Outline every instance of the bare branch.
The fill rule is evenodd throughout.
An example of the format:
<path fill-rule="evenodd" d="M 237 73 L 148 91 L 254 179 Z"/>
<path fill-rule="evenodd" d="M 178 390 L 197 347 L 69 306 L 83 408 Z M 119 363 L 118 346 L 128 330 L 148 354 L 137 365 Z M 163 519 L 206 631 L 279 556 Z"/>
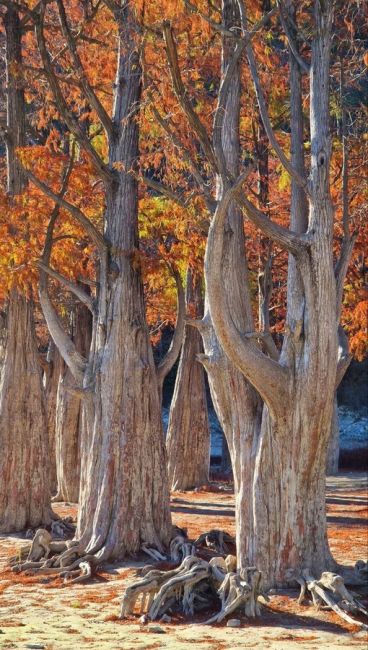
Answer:
<path fill-rule="evenodd" d="M 93 313 L 94 309 L 93 300 L 91 296 L 81 289 L 81 287 L 71 281 L 60 273 L 53 269 L 42 261 L 38 261 L 37 266 L 50 276 L 57 280 L 62 284 L 79 299 L 82 303 L 86 305 L 89 310 Z"/>
<path fill-rule="evenodd" d="M 185 326 L 185 315 L 186 309 L 185 298 L 185 294 L 179 271 L 172 265 L 169 266 L 174 277 L 177 289 L 177 316 L 174 334 L 169 349 L 164 357 L 157 367 L 157 376 L 159 384 L 162 386 L 165 378 L 172 368 L 176 361 L 179 354 L 183 338 Z"/>
<path fill-rule="evenodd" d="M 247 29 L 246 14 L 242 0 L 238 0 L 238 3 L 242 19 L 242 27 L 244 38 L 247 38 L 246 47 L 246 51 L 250 70 L 254 86 L 260 113 L 266 133 L 271 145 L 283 166 L 288 172 L 305 191 L 308 196 L 309 193 L 307 180 L 297 172 L 279 144 L 276 137 L 271 124 L 262 87 L 260 81 L 255 57 Z"/>
<path fill-rule="evenodd" d="M 53 306 L 48 293 L 48 286 L 47 275 L 41 266 L 40 273 L 40 278 L 39 291 L 40 301 L 44 316 L 51 335 L 65 362 L 68 366 L 78 384 L 82 385 L 84 373 L 86 366 L 86 361 L 77 350 L 74 343 L 65 331 L 56 311 Z M 53 238 L 54 227 L 59 213 L 59 205 L 57 202 L 51 214 L 46 235 L 44 249 L 41 259 L 42 266 L 48 267 L 51 255 Z M 61 200 L 67 189 L 73 164 L 73 158 L 72 158 L 64 176 L 61 190 L 58 197 Z"/>
<path fill-rule="evenodd" d="M 64 5 L 62 0 L 56 0 L 60 18 L 60 22 L 63 34 L 67 42 L 69 51 L 72 57 L 74 66 L 79 77 L 81 85 L 85 93 L 85 95 L 91 106 L 99 117 L 108 137 L 111 138 L 113 133 L 113 124 L 111 119 L 108 115 L 89 82 L 79 56 L 75 40 L 69 27 Z"/>
<path fill-rule="evenodd" d="M 227 211 L 232 201 L 237 200 L 237 196 L 241 191 L 241 184 L 244 179 L 243 175 L 230 189 L 224 192 L 223 196 L 219 202 L 209 230 L 205 261 L 205 268 L 206 288 L 211 318 L 220 342 L 227 356 L 253 385 L 260 394 L 270 409 L 272 413 L 279 413 L 286 402 L 289 389 L 289 373 L 287 369 L 264 354 L 253 340 L 246 337 L 246 332 L 241 332 L 235 325 L 229 310 L 228 302 L 223 283 L 223 274 L 222 263 L 224 240 L 224 228 Z"/>
<path fill-rule="evenodd" d="M 268 237 L 282 248 L 287 250 L 297 257 L 301 252 L 309 247 L 309 243 L 307 235 L 301 235 L 287 229 L 272 221 L 261 211 L 248 200 L 244 193 L 237 193 L 236 198 L 237 202 L 245 211 L 249 219 Z"/>
<path fill-rule="evenodd" d="M 181 196 L 172 190 L 167 186 L 159 182 L 149 178 L 146 176 L 139 176 L 139 179 L 143 182 L 149 187 L 165 196 L 169 199 L 175 202 L 183 208 L 187 208 L 187 203 L 181 197 Z"/>

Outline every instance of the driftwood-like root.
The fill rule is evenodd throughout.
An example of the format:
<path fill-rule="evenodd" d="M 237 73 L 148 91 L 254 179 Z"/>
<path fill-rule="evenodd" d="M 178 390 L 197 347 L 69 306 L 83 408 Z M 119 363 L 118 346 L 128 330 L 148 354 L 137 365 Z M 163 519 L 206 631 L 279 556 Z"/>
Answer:
<path fill-rule="evenodd" d="M 324 607 L 331 609 L 341 618 L 349 623 L 368 629 L 368 625 L 358 620 L 352 618 L 351 614 L 363 614 L 368 617 L 368 612 L 361 604 L 347 589 L 341 576 L 331 572 L 323 572 L 318 580 L 314 578 L 308 569 L 304 569 L 301 576 L 295 578 L 301 587 L 301 593 L 298 600 L 299 604 L 304 600 L 306 593 L 310 593 L 314 606 L 318 609 Z"/>
<path fill-rule="evenodd" d="M 258 599 L 261 594 L 261 573 L 254 568 L 250 568 L 235 574 L 231 569 L 236 569 L 236 558 L 230 555 L 225 558 L 219 557 L 213 558 L 208 562 L 191 554 L 183 560 L 179 567 L 170 571 L 151 570 L 143 578 L 126 589 L 122 602 L 120 617 L 124 618 L 133 613 L 138 600 L 141 596 L 140 614 L 145 613 L 144 620 L 158 620 L 171 607 L 178 605 L 186 615 L 193 615 L 195 611 L 210 606 L 218 593 L 222 604 L 220 612 L 210 619 L 208 623 L 222 620 L 229 614 L 239 607 L 244 606 L 245 614 L 251 618 L 260 614 Z"/>

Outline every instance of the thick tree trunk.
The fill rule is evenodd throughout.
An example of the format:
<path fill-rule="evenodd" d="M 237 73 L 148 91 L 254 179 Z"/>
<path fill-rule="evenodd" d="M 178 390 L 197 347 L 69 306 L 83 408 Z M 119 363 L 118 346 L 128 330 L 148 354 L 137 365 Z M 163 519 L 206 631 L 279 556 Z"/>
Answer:
<path fill-rule="evenodd" d="M 134 252 L 138 246 L 137 183 L 130 171 L 138 157 L 138 128 L 137 117 L 141 88 L 141 73 L 134 10 L 127 4 L 115 13 L 119 29 L 119 58 L 114 105 L 114 134 L 110 144 L 110 163 L 112 168 L 117 162 L 125 168 L 116 173 L 116 179 L 107 192 L 106 237 L 110 244 L 111 258 L 101 261 L 99 307 L 92 349 L 94 353 L 84 381 L 86 426 L 82 438 L 81 492 L 77 536 L 87 552 L 97 553 L 99 558 L 120 557 L 129 552 L 136 552 L 144 542 L 161 548 L 169 542 L 171 531 L 167 467 L 157 378 L 146 320 L 141 272 L 134 260 Z"/>
<path fill-rule="evenodd" d="M 52 501 L 63 501 L 78 502 L 79 498 L 80 472 L 80 450 L 83 418 L 82 417 L 83 401 L 76 389 L 75 381 L 69 368 L 63 361 L 58 384 L 56 406 L 56 457 L 57 479 L 57 492 Z M 74 333 L 73 338 L 77 351 L 85 357 L 88 357 L 91 342 L 92 318 L 90 311 L 83 305 L 79 304 L 75 308 L 73 327 Z"/>
<path fill-rule="evenodd" d="M 200 334 L 195 328 L 187 325 L 185 331 L 180 359 L 170 411 L 167 437 L 168 467 L 169 479 L 172 490 L 185 490 L 207 484 L 209 480 L 210 440 L 205 381 L 203 368 L 197 359 L 197 355 L 203 352 L 202 342 Z M 203 314 L 203 302 L 201 292 L 202 277 L 188 269 L 187 275 L 186 296 L 187 311 L 191 313 L 194 318 L 201 318 Z"/>
<path fill-rule="evenodd" d="M 2 451 L 0 458 L 0 532 L 12 532 L 49 524 L 51 519 L 49 480 L 49 454 L 41 372 L 36 342 L 34 337 L 33 302 L 12 292 L 9 303 L 8 316 L 8 332 L 6 350 L 0 389 L 0 444 Z"/>
<path fill-rule="evenodd" d="M 18 531 L 25 528 L 49 524 L 51 515 L 50 496 L 48 439 L 41 369 L 35 335 L 33 316 L 33 302 L 20 295 L 16 290 L 12 290 L 9 297 L 6 347 L 0 387 L 0 444 L 2 451 L 0 462 L 0 532 Z M 20 20 L 16 11 L 11 8 L 5 12 L 7 84 L 7 125 L 10 137 L 7 141 L 7 160 L 8 192 L 10 197 L 20 194 L 24 186 L 24 178 L 16 160 L 16 147 L 25 145 L 25 111 L 24 92 L 15 73 L 22 61 Z"/>

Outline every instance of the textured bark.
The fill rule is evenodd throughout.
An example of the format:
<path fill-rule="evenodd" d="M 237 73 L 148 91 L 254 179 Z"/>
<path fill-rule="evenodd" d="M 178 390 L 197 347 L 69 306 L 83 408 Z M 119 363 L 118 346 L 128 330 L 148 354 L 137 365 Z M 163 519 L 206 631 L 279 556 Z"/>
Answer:
<path fill-rule="evenodd" d="M 252 564 L 262 570 L 266 585 L 285 584 L 292 573 L 297 573 L 307 565 L 315 575 L 334 566 L 327 542 L 325 504 L 325 483 L 326 453 L 329 435 L 337 373 L 338 347 L 336 316 L 336 284 L 333 265 L 332 246 L 333 213 L 329 190 L 330 143 L 328 110 L 329 96 L 329 56 L 331 45 L 332 8 L 330 4 L 316 1 L 314 7 L 315 33 L 312 48 L 310 118 L 312 150 L 309 195 L 308 239 L 286 232 L 271 232 L 268 220 L 256 218 L 263 231 L 274 237 L 276 241 L 292 252 L 296 265 L 289 275 L 289 295 L 286 333 L 280 359 L 275 360 L 263 354 L 237 318 L 236 283 L 230 288 L 226 282 L 226 266 L 224 259 L 228 244 L 228 225 L 232 197 L 241 193 L 222 173 L 218 202 L 209 231 L 205 263 L 206 287 L 210 313 L 216 334 L 228 357 L 259 392 L 264 401 L 261 432 L 257 440 L 254 434 L 247 453 L 239 456 L 247 465 L 246 479 L 233 461 L 237 493 L 250 500 L 237 511 L 238 562 L 241 569 Z M 261 115 L 268 137 L 283 164 L 291 173 L 299 187 L 305 189 L 304 175 L 288 161 L 280 150 L 271 127 L 259 81 L 254 53 L 248 41 L 246 50 Z M 241 201 L 253 219 L 255 213 L 248 201 Z M 223 119 L 223 138 L 229 126 Z M 231 111 L 229 91 L 226 115 Z M 247 25 L 243 11 L 243 31 Z M 292 121 L 292 130 L 298 126 Z"/>
<path fill-rule="evenodd" d="M 83 401 L 80 395 L 75 390 L 75 381 L 71 372 L 63 361 L 58 384 L 56 407 L 56 456 L 57 478 L 57 492 L 52 501 L 63 501 L 78 502 L 79 498 L 80 470 L 80 449 L 83 419 L 82 415 Z M 74 341 L 77 351 L 86 357 L 89 352 L 91 341 L 92 317 L 88 309 L 83 305 L 76 305 L 74 317 Z"/>
<path fill-rule="evenodd" d="M 138 113 L 141 93 L 140 28 L 136 21 L 135 9 L 128 3 L 120 6 L 114 4 L 113 13 L 118 29 L 118 60 L 111 127 L 108 131 L 109 157 L 108 166 L 102 161 L 82 132 L 80 124 L 69 110 L 55 76 L 40 23 L 36 29 L 40 51 L 47 73 L 47 77 L 64 119 L 104 179 L 106 195 L 105 230 L 103 236 L 76 206 L 67 205 L 72 214 L 86 229 L 99 252 L 98 296 L 91 306 L 93 317 L 92 339 L 88 362 L 65 333 L 48 296 L 45 284 L 40 285 L 41 303 L 49 329 L 77 384 L 76 390 L 83 398 L 82 418 L 80 503 L 76 536 L 80 542 L 79 547 L 97 562 L 138 551 L 143 543 L 161 548 L 169 542 L 171 534 L 167 465 L 162 424 L 158 383 L 146 320 L 142 278 L 136 255 L 138 244 L 138 191 L 136 178 L 132 172 L 138 160 Z M 61 206 L 64 200 L 38 182 L 39 186 Z M 57 2 L 66 33 L 69 28 L 62 10 L 62 2 Z M 52 238 L 52 220 L 48 234 L 48 246 Z M 77 288 L 69 286 L 75 294 Z"/>
<path fill-rule="evenodd" d="M 62 365 L 62 360 L 58 351 L 53 341 L 51 341 L 48 349 L 44 379 L 44 383 L 46 403 L 46 414 L 49 445 L 50 461 L 50 479 L 51 493 L 55 495 L 57 487 L 56 460 L 56 415 L 57 395 L 61 369 Z"/>
<path fill-rule="evenodd" d="M 260 433 L 262 408 L 262 401 L 253 387 L 229 359 L 222 348 L 216 335 L 211 318 L 211 311 L 207 302 L 204 321 L 201 329 L 206 357 L 202 359 L 207 371 L 213 403 L 227 442 L 233 471 L 236 500 L 236 536 L 238 563 L 246 554 L 245 548 L 247 541 L 246 534 L 249 522 L 253 520 L 252 503 L 252 482 L 255 453 Z M 225 293 L 234 323 L 243 332 L 254 331 L 254 326 L 249 289 L 242 213 L 233 202 L 227 212 L 222 255 L 222 274 Z M 239 151 L 240 72 L 238 64 L 231 81 L 224 114 L 221 143 L 226 163 L 232 174 L 237 175 L 239 167 Z M 236 1 L 226 0 L 223 3 L 223 21 L 229 28 L 239 24 L 239 15 Z M 223 76 L 235 48 L 232 39 L 223 39 L 222 67 Z"/>
<path fill-rule="evenodd" d="M 47 429 L 41 371 L 35 335 L 33 316 L 33 303 L 13 289 L 9 297 L 6 347 L 0 386 L 0 444 L 2 451 L 0 463 L 0 532 L 11 532 L 49 523 L 51 513 L 50 502 L 49 457 Z M 7 84 L 7 126 L 9 134 L 7 141 L 7 160 L 8 192 L 10 197 L 20 194 L 24 186 L 24 178 L 16 162 L 15 149 L 25 144 L 25 112 L 24 93 L 13 72 L 21 63 L 21 29 L 17 12 L 11 8 L 5 12 Z"/>
<path fill-rule="evenodd" d="M 115 13 L 119 29 L 119 53 L 113 117 L 114 136 L 110 141 L 109 165 L 123 162 L 124 170 L 117 173 L 116 180 L 107 190 L 106 237 L 110 244 L 111 258 L 101 259 L 99 303 L 90 362 L 84 377 L 85 401 L 84 415 L 85 423 L 82 439 L 81 491 L 77 535 L 81 545 L 89 553 L 97 553 L 99 558 L 116 557 L 138 550 L 143 542 L 161 548 L 169 542 L 171 531 L 166 458 L 157 378 L 146 320 L 141 271 L 133 261 L 133 252 L 138 246 L 138 230 L 137 181 L 129 171 L 138 157 L 138 125 L 136 117 L 141 93 L 141 70 L 138 50 L 139 45 L 133 9 L 126 5 Z"/>
<path fill-rule="evenodd" d="M 172 490 L 184 490 L 200 486 L 208 483 L 209 479 L 210 447 L 210 435 L 207 406 L 205 381 L 203 368 L 197 359 L 197 354 L 203 353 L 202 340 L 199 332 L 193 327 L 186 325 L 180 359 L 170 411 L 167 438 L 168 466 L 169 480 Z M 202 277 L 188 269 L 187 275 L 186 296 L 187 311 L 195 318 L 201 318 L 203 314 L 202 286 Z"/>
<path fill-rule="evenodd" d="M 51 516 L 49 482 L 49 455 L 41 373 L 37 347 L 34 336 L 33 303 L 14 292 L 10 296 L 8 312 L 8 332 L 6 350 L 0 388 L 0 443 L 2 451 L 0 458 L 0 532 L 21 531 L 28 527 L 33 528 L 49 524 Z"/>

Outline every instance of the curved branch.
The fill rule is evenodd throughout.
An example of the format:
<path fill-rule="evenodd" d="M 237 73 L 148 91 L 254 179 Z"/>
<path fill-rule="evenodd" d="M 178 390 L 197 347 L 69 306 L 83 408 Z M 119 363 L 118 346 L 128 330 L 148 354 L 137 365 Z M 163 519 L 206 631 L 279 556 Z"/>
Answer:
<path fill-rule="evenodd" d="M 177 316 L 175 330 L 169 349 L 164 357 L 157 367 L 157 376 L 159 384 L 162 386 L 165 378 L 172 368 L 176 361 L 181 348 L 185 326 L 185 315 L 186 311 L 185 294 L 179 271 L 175 267 L 171 266 L 171 270 L 174 277 L 177 289 Z"/>
<path fill-rule="evenodd" d="M 307 236 L 295 232 L 287 229 L 272 221 L 261 211 L 249 201 L 243 193 L 237 193 L 236 199 L 240 207 L 244 209 L 249 219 L 268 237 L 282 248 L 287 250 L 296 257 L 309 247 L 309 241 Z"/>
<path fill-rule="evenodd" d="M 43 253 L 41 259 L 41 264 L 39 290 L 40 301 L 45 320 L 53 340 L 65 362 L 70 369 L 77 383 L 82 386 L 85 369 L 87 362 L 82 355 L 78 352 L 74 343 L 65 331 L 61 322 L 48 294 L 48 284 L 47 275 L 42 266 L 48 267 L 51 255 L 52 248 L 54 227 L 59 213 L 59 205 L 56 204 L 51 214 L 50 220 L 48 225 Z M 69 167 L 65 175 L 59 197 L 60 198 L 65 194 L 68 184 L 73 163 L 72 159 Z"/>
<path fill-rule="evenodd" d="M 284 6 L 282 0 L 277 0 L 277 4 L 279 8 L 279 13 L 281 24 L 287 38 L 288 43 L 290 50 L 292 53 L 299 66 L 300 70 L 307 74 L 311 73 L 310 72 L 310 66 L 303 58 L 300 54 L 298 50 L 298 46 L 290 29 L 286 18 L 284 14 Z"/>
<path fill-rule="evenodd" d="M 210 312 L 215 331 L 220 343 L 228 357 L 244 375 L 256 389 L 273 413 L 279 413 L 287 401 L 289 385 L 289 373 L 287 369 L 264 354 L 254 342 L 237 329 L 233 321 L 224 288 L 222 266 L 224 239 L 224 228 L 226 216 L 230 203 L 236 199 L 241 190 L 241 184 L 244 178 L 240 177 L 238 181 L 231 189 L 226 191 L 218 205 L 209 230 L 205 259 L 205 269 L 206 289 Z"/>
<path fill-rule="evenodd" d="M 244 5 L 242 0 L 238 0 L 239 8 L 242 20 L 242 26 L 244 37 L 247 39 L 246 44 L 246 51 L 250 70 L 253 81 L 256 96 L 260 113 L 265 130 L 270 143 L 281 163 L 288 172 L 305 191 L 308 196 L 309 194 L 307 180 L 302 176 L 296 170 L 278 142 L 272 127 L 268 112 L 262 87 L 260 81 L 255 57 L 247 29 L 246 22 L 246 14 Z"/>
<path fill-rule="evenodd" d="M 71 292 L 94 314 L 93 298 L 79 287 L 78 285 L 74 283 L 64 276 L 46 264 L 42 261 L 38 261 L 37 266 L 51 277 L 57 280 L 63 285 Z"/>

